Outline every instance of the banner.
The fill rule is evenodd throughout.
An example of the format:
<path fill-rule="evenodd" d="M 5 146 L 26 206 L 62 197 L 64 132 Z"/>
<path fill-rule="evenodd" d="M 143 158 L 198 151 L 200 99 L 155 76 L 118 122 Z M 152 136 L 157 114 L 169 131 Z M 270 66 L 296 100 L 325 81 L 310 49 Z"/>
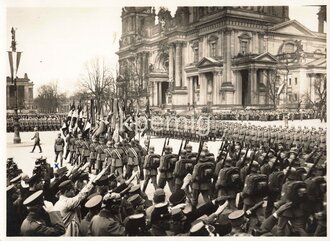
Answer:
<path fill-rule="evenodd" d="M 12 52 L 10 52 L 8 51 L 9 62 L 10 64 L 11 80 L 13 84 L 14 76 L 14 70 L 13 57 Z"/>

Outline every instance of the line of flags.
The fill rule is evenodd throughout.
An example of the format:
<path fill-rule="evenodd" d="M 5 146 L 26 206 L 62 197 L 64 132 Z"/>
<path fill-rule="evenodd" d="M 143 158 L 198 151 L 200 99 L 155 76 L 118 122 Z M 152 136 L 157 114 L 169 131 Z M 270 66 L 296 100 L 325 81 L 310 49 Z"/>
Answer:
<path fill-rule="evenodd" d="M 111 106 L 108 109 L 104 107 L 100 108 L 98 112 L 93 105 L 91 100 L 91 113 L 87 105 L 82 106 L 81 102 L 76 106 L 74 100 L 71 105 L 66 119 L 63 123 L 61 130 L 63 135 L 66 136 L 66 134 L 70 132 L 75 135 L 79 133 L 86 137 L 91 131 L 92 139 L 103 135 L 108 132 L 113 132 L 112 139 L 117 142 L 122 139 L 122 134 L 124 130 L 122 125 L 119 125 L 120 121 L 124 122 L 126 117 L 123 108 L 123 102 L 117 99 L 113 99 L 111 102 Z M 98 117 L 93 128 L 92 125 L 93 114 Z"/>

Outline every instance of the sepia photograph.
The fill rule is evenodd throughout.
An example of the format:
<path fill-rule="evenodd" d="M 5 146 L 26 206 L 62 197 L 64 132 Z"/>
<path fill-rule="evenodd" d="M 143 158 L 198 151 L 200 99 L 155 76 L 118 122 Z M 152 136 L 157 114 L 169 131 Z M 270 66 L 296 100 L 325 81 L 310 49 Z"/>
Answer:
<path fill-rule="evenodd" d="M 6 189 L 3 222 L 5 226 L 3 237 L 46 237 L 169 236 L 250 237 L 254 236 L 293 237 L 327 237 L 327 5 L 318 4 L 268 5 L 264 3 L 245 5 L 237 1 L 182 4 L 174 1 L 128 4 L 124 2 L 99 4 L 88 1 L 73 5 L 64 2 L 6 1 L 4 8 L 5 18 L 2 54 L 5 64 L 3 77 L 6 83 L 5 106 L 4 157 L 6 161 Z"/>

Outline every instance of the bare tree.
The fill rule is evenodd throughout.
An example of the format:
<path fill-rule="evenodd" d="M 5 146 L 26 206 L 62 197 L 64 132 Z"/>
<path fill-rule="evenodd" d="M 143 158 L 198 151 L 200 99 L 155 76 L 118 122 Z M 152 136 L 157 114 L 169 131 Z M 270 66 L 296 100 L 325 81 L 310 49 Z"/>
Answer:
<path fill-rule="evenodd" d="M 314 79 L 313 87 L 311 91 L 314 91 L 314 98 L 312 98 L 312 96 L 308 90 L 303 96 L 304 102 L 308 107 L 309 107 L 320 110 L 326 110 L 327 93 L 327 89 L 326 82 L 327 84 L 326 75 L 318 76 L 319 77 Z"/>
<path fill-rule="evenodd" d="M 38 90 L 38 96 L 34 99 L 34 103 L 35 103 L 40 113 L 55 113 L 60 106 L 62 105 L 66 98 L 64 94 L 62 94 L 58 93 L 57 82 L 55 81 L 41 86 Z"/>
<path fill-rule="evenodd" d="M 108 103 L 111 97 L 114 97 L 115 91 L 115 80 L 112 74 L 111 70 L 106 64 L 104 59 L 96 58 L 89 61 L 85 64 L 85 69 L 80 82 L 83 88 L 89 92 L 90 92 L 91 96 L 95 101 L 98 111 L 102 108 L 102 103 Z"/>
<path fill-rule="evenodd" d="M 282 83 L 280 83 L 279 73 L 278 69 L 275 69 L 271 70 L 267 73 L 265 73 L 266 85 L 266 98 L 267 96 L 270 102 L 274 107 L 276 109 L 279 102 L 279 99 L 278 90 Z"/>
<path fill-rule="evenodd" d="M 139 105 L 139 101 L 143 98 L 148 98 L 148 84 L 147 77 L 146 68 L 143 68 L 142 64 L 137 57 L 134 57 L 124 63 L 121 68 L 121 75 L 117 80 L 117 84 L 119 79 L 121 83 L 120 92 L 119 97 L 123 99 L 124 103 L 125 113 L 129 112 L 134 105 L 137 106 Z"/>

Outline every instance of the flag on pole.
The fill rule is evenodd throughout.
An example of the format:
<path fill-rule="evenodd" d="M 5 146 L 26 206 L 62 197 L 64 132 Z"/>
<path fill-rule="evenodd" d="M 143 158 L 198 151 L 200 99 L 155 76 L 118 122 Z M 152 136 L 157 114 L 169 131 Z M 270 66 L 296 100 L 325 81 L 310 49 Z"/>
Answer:
<path fill-rule="evenodd" d="M 16 53 L 16 67 L 15 74 L 17 77 L 17 73 L 20 61 L 22 52 L 13 52 Z"/>
<path fill-rule="evenodd" d="M 14 76 L 14 71 L 13 56 L 12 54 L 13 52 L 8 51 L 9 62 L 10 64 L 11 80 L 13 84 Z"/>

